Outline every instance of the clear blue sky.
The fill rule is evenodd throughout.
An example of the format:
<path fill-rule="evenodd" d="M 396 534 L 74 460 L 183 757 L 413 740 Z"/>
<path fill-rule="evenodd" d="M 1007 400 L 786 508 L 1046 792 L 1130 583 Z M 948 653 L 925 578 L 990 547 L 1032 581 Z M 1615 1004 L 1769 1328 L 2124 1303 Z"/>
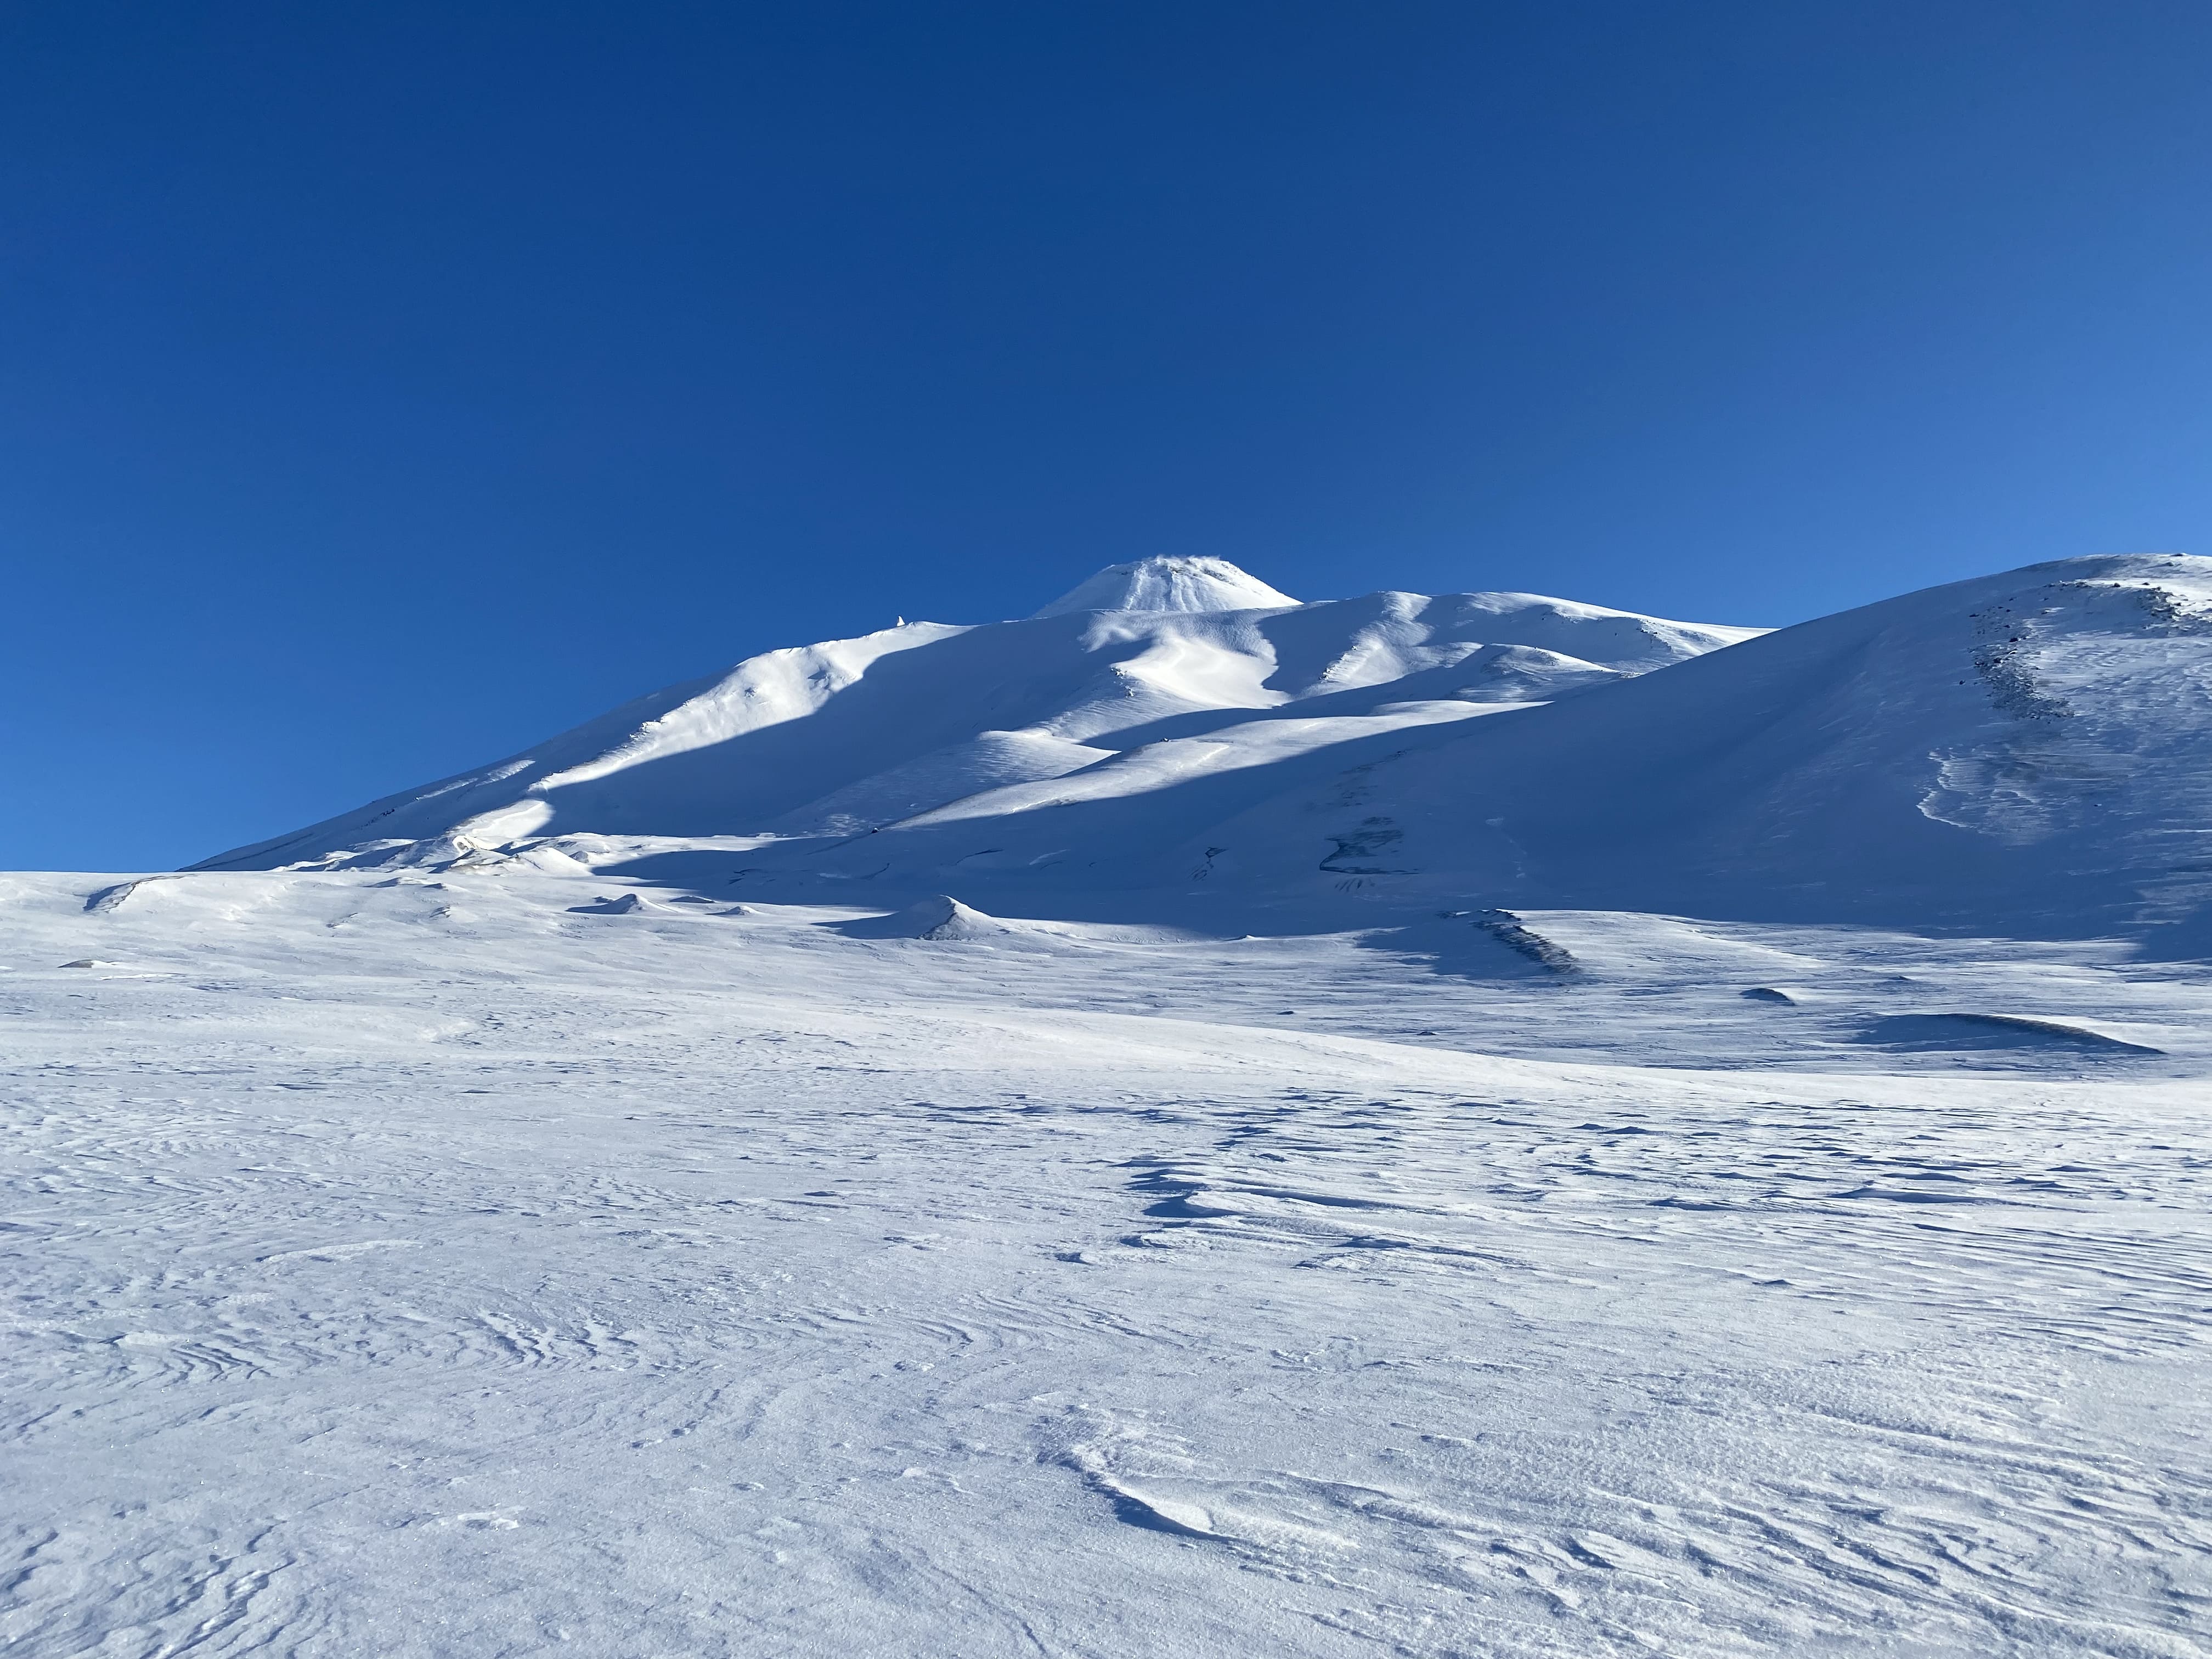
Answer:
<path fill-rule="evenodd" d="M 1571 3 L 657 3 L 68 4 L 0 6 L 0 866 L 171 866 L 508 751 L 629 696 L 763 649 L 922 617 L 963 622 L 1027 612 L 1101 564 L 1158 552 L 1226 556 L 1295 595 L 1521 587 L 1704 620 L 1778 623 L 1978 571 L 2110 549 L 2212 549 L 2212 5 L 2116 0 Z"/>

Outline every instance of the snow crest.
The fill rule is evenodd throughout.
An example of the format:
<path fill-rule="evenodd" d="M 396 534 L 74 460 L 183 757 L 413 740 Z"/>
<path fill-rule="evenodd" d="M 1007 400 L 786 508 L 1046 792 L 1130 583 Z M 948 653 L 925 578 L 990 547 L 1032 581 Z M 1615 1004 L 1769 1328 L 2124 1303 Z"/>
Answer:
<path fill-rule="evenodd" d="M 1210 557 L 1157 557 L 1107 567 L 1034 614 L 1040 618 L 1079 612 L 1115 611 L 1202 612 L 1287 608 L 1300 603 L 1226 561 Z"/>

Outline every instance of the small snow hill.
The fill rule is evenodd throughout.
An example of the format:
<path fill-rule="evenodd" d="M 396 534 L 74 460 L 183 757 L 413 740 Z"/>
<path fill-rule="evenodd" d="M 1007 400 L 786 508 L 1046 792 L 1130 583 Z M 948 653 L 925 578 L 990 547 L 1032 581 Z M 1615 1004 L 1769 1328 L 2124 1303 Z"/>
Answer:
<path fill-rule="evenodd" d="M 1739 641 L 1756 630 L 1675 623 L 1525 594 L 1375 595 L 1302 605 L 1221 559 L 1154 558 L 1102 571 L 1029 618 L 986 625 L 908 623 L 862 637 L 768 652 L 715 677 L 660 691 L 495 763 L 384 799 L 325 822 L 206 860 L 198 869 L 320 868 L 448 861 L 537 847 L 589 854 L 619 838 L 769 837 L 781 841 L 850 837 L 994 792 L 1069 778 L 1168 740 L 1219 739 L 1173 751 L 1176 765 L 1248 767 L 1346 742 L 1574 695 Z"/>

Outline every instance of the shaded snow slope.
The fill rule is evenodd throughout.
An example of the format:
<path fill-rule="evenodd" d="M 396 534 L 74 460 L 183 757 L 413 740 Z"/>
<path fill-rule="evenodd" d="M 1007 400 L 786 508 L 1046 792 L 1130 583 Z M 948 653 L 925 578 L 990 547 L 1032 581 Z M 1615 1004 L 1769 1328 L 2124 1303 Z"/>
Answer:
<path fill-rule="evenodd" d="M 1301 606 L 1220 561 L 1156 560 L 1103 572 L 1035 618 L 976 627 L 917 623 L 854 639 L 765 653 L 716 678 L 670 688 L 487 768 L 395 795 L 316 826 L 210 860 L 204 867 L 270 867 L 356 860 L 418 861 L 573 834 L 674 836 L 847 835 L 914 817 L 974 795 L 1080 772 L 1146 744 L 1310 706 L 1314 715 L 1403 724 L 1383 706 L 1398 702 L 1449 705 L 1448 714 L 1544 700 L 1659 666 L 1747 636 L 1752 631 L 1678 623 L 1522 594 L 1424 596 L 1393 592 Z"/>

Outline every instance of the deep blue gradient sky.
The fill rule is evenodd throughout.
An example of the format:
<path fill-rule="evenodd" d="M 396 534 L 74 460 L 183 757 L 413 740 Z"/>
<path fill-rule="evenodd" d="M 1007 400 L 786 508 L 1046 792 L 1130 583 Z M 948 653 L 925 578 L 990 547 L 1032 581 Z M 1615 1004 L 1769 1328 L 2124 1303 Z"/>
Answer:
<path fill-rule="evenodd" d="M 1155 553 L 1219 554 L 1302 598 L 1395 588 L 1526 588 L 1701 620 L 1779 623 L 1951 578 L 2078 552 L 2212 545 L 2212 8 L 2185 3 L 1016 3 L 74 4 L 0 8 L 0 562 L 8 577 L 0 693 L 0 866 L 171 866 L 508 751 L 623 699 L 772 646 L 866 631 L 904 615 L 963 622 L 1028 612 L 1101 564 Z"/>

